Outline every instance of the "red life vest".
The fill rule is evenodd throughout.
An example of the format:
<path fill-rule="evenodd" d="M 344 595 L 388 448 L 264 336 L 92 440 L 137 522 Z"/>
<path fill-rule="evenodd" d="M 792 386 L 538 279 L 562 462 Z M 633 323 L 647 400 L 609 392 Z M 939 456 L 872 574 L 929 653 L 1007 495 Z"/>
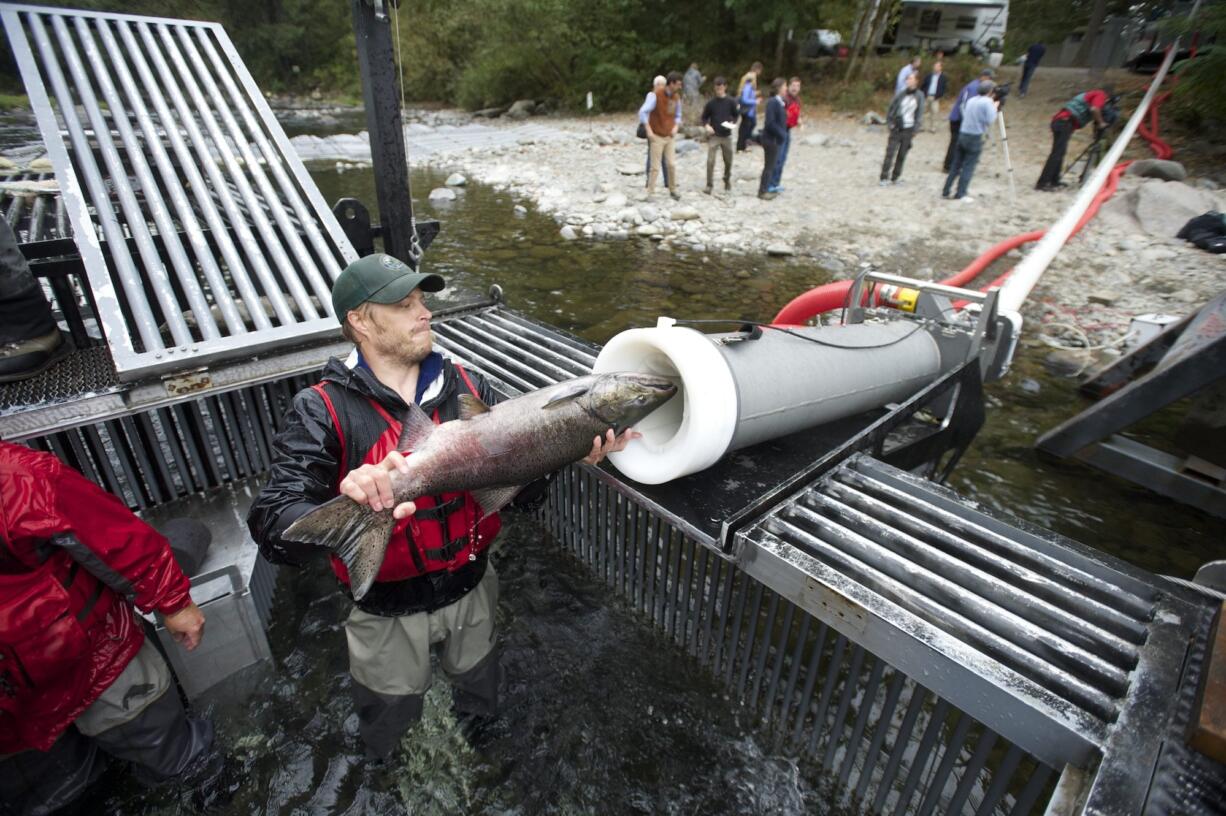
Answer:
<path fill-rule="evenodd" d="M 399 581 L 441 571 L 455 571 L 467 565 L 486 549 L 500 530 L 501 522 L 498 514 L 486 515 L 469 492 L 448 492 L 438 496 L 424 496 L 413 499 L 417 509 L 414 515 L 398 521 L 392 531 L 384 560 L 376 577 L 377 582 Z M 395 448 L 403 425 L 373 398 L 367 397 L 369 404 L 389 425 L 365 454 L 361 464 L 378 464 Z M 323 399 L 339 438 L 341 447 L 341 471 L 338 475 L 337 484 L 347 475 L 345 445 L 346 433 L 323 382 L 312 387 Z M 347 569 L 340 559 L 333 555 L 331 562 L 334 573 L 346 586 L 350 585 Z M 479 397 L 477 390 L 463 368 L 455 365 L 473 397 Z M 437 408 L 432 417 L 436 425 L 440 422 Z"/>

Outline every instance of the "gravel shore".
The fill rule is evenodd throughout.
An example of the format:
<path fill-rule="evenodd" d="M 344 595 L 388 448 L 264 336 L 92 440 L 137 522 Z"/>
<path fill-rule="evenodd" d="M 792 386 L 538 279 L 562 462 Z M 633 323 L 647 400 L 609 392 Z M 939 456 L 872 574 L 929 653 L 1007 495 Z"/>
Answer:
<path fill-rule="evenodd" d="M 878 179 L 887 136 L 884 126 L 862 124 L 860 118 L 810 109 L 794 138 L 779 197 L 768 202 L 755 197 L 763 159 L 759 148 L 735 155 L 732 193 L 723 194 L 717 161 L 715 195 L 704 195 L 707 144 L 689 138 L 678 143 L 679 201 L 673 201 L 661 185 L 652 199 L 645 196 L 645 143 L 633 137 L 634 116 L 532 119 L 556 131 L 551 138 L 521 138 L 514 144 L 433 154 L 424 160 L 510 192 L 559 222 L 559 240 L 651 240 L 664 252 L 674 247 L 709 252 L 762 253 L 806 259 L 844 278 L 868 262 L 881 270 L 926 279 L 947 277 L 1001 239 L 1050 225 L 1073 202 L 1075 187 L 1056 193 L 1035 192 L 1033 185 L 1050 146 L 1049 116 L 1084 83 L 1076 71 L 1040 71 L 1027 99 L 1009 98 L 1005 113 L 1016 194 L 1012 196 L 1000 133 L 994 132 L 970 187 L 973 204 L 941 199 L 942 163 L 949 136 L 943 116 L 934 133 L 917 134 L 899 186 L 879 187 Z M 1226 256 L 1210 254 L 1175 238 L 1169 224 L 1210 209 L 1226 210 L 1226 199 L 1216 178 L 1189 178 L 1183 183 L 1128 177 L 1104 211 L 1061 251 L 1027 305 L 1027 317 L 1075 324 L 1096 347 L 1119 339 L 1133 315 L 1152 312 L 1184 314 L 1217 293 L 1226 279 Z M 1160 218 L 1138 219 L 1136 198 L 1144 194 L 1170 209 Z M 1023 255 L 1015 250 L 991 272 L 994 278 Z M 1090 139 L 1082 130 L 1069 148 L 1075 157 Z M 1142 159 L 1148 153 L 1138 139 L 1125 156 Z"/>

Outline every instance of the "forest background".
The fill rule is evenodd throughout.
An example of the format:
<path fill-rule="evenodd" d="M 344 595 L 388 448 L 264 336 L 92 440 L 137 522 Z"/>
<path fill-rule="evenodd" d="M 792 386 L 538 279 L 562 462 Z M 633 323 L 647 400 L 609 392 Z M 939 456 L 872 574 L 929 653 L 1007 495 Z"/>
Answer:
<path fill-rule="evenodd" d="M 590 90 L 596 111 L 626 110 L 638 104 L 653 75 L 698 64 L 708 78 L 722 73 L 734 81 L 755 59 L 765 63 L 767 77 L 797 73 L 813 81 L 808 88 L 839 108 L 854 110 L 891 85 L 898 59 L 869 56 L 850 65 L 830 61 L 801 64 L 800 43 L 809 29 L 837 29 L 848 43 L 858 28 L 889 27 L 901 11 L 900 0 L 403 0 L 393 15 L 394 37 L 398 38 L 405 95 L 409 101 L 473 109 L 509 104 L 518 98 L 542 101 L 559 110 L 580 110 Z M 159 16 L 187 17 L 222 22 L 262 88 L 280 94 L 312 94 L 357 101 L 361 94 L 349 1 L 343 0 L 63 0 L 54 4 Z M 1076 30 L 1095 31 L 1105 15 L 1124 14 L 1143 20 L 1159 15 L 1169 2 L 1114 0 L 1010 0 L 1004 59 L 1009 62 L 1037 40 L 1052 46 Z M 1217 85 L 1226 62 L 1226 46 L 1212 46 L 1202 71 L 1206 82 L 1200 99 L 1191 80 L 1191 107 L 1210 120 L 1226 118 Z M 1199 16 L 1198 26 L 1220 35 L 1226 21 L 1226 2 L 1217 1 Z M 0 66 L 0 91 L 20 93 L 20 83 L 10 56 Z M 969 57 L 962 66 L 954 59 L 951 80 L 974 69 Z"/>

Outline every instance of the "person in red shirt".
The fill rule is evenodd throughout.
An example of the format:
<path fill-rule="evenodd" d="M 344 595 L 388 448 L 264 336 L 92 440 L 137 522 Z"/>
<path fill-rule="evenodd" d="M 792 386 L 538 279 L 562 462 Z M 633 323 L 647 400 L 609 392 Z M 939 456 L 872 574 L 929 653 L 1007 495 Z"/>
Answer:
<path fill-rule="evenodd" d="M 1053 145 L 1035 188 L 1041 191 L 1053 191 L 1065 186 L 1060 180 L 1068 144 L 1074 132 L 1093 120 L 1096 134 L 1108 126 L 1102 112 L 1114 92 L 1111 86 L 1090 90 L 1078 95 L 1065 104 L 1053 117 L 1050 125 L 1053 135 Z"/>
<path fill-rule="evenodd" d="M 146 637 L 136 610 L 159 613 L 167 629 L 186 650 L 196 649 L 203 634 L 204 616 L 189 595 L 190 583 L 177 564 L 166 539 L 134 515 L 124 504 L 51 455 L 0 441 L 0 802 L 5 813 L 50 812 L 74 800 L 104 769 L 98 750 L 136 764 L 140 778 L 153 784 L 199 771 L 212 744 L 213 730 L 208 720 L 187 718 L 166 663 Z"/>
<path fill-rule="evenodd" d="M 799 77 L 794 76 L 788 81 L 787 91 L 783 98 L 786 106 L 786 117 L 787 135 L 780 148 L 779 154 L 768 191 L 775 193 L 782 192 L 781 177 L 784 165 L 788 156 L 792 130 L 799 126 L 801 121 L 801 103 L 799 95 L 801 90 L 801 81 Z"/>

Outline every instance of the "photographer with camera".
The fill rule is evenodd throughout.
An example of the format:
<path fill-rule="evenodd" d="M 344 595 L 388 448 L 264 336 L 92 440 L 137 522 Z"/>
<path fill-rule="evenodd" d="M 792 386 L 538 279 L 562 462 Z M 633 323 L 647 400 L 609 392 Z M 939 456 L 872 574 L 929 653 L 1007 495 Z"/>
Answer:
<path fill-rule="evenodd" d="M 1114 94 L 1114 88 L 1109 85 L 1079 94 L 1064 105 L 1053 117 L 1050 125 L 1053 135 L 1053 145 L 1035 188 L 1041 191 L 1054 191 L 1066 186 L 1060 179 L 1068 145 L 1073 133 L 1093 121 L 1096 139 L 1110 126 L 1108 120 L 1103 114 Z"/>
<path fill-rule="evenodd" d="M 952 106 L 948 118 L 950 130 L 950 141 L 943 162 L 943 171 L 948 173 L 951 168 L 958 141 L 962 120 L 962 112 L 966 103 L 977 96 L 980 82 L 989 81 L 995 76 L 991 68 L 984 67 L 980 72 L 977 78 L 972 80 L 961 89 Z"/>
<path fill-rule="evenodd" d="M 999 101 L 993 98 L 994 84 L 991 80 L 984 79 L 979 82 L 976 96 L 965 104 L 962 114 L 962 122 L 952 163 L 943 187 L 942 198 L 953 198 L 965 204 L 973 203 L 974 199 L 968 195 L 968 188 L 981 154 L 984 138 L 997 117 L 1000 105 Z"/>

